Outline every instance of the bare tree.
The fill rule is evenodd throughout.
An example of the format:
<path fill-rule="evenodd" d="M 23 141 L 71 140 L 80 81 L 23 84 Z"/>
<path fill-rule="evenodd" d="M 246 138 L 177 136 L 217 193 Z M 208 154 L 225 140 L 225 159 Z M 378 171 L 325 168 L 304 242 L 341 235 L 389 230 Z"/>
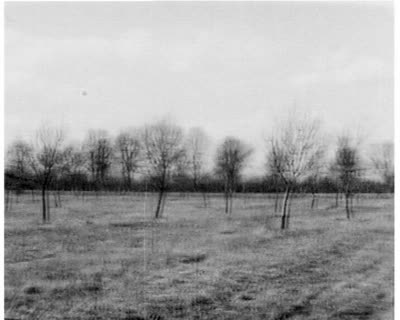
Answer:
<path fill-rule="evenodd" d="M 335 163 L 335 169 L 337 170 L 340 183 L 343 192 L 345 196 L 345 205 L 347 218 L 350 219 L 352 211 L 352 203 L 351 199 L 354 193 L 361 171 L 359 154 L 357 146 L 348 136 L 343 136 L 338 139 L 338 143 L 336 152 Z"/>
<path fill-rule="evenodd" d="M 329 174 L 332 179 L 335 191 L 335 208 L 338 208 L 339 206 L 339 198 L 341 189 L 341 185 L 339 173 L 336 166 L 336 159 L 333 159 L 330 163 L 328 169 Z"/>
<path fill-rule="evenodd" d="M 312 197 L 311 202 L 311 206 L 310 206 L 312 210 L 316 207 L 318 210 L 318 202 L 319 182 L 321 174 L 322 167 L 322 163 L 321 161 L 317 161 L 314 168 L 313 169 L 308 180 Z M 322 160 L 323 155 L 322 148 L 318 160 Z"/>
<path fill-rule="evenodd" d="M 124 185 L 126 190 L 131 190 L 132 186 L 132 176 L 138 168 L 140 158 L 141 150 L 141 144 L 139 135 L 138 131 L 132 131 L 121 132 L 116 139 L 116 147 L 119 152 L 120 159 L 121 163 L 122 172 L 122 176 L 124 180 Z"/>
<path fill-rule="evenodd" d="M 282 179 L 277 169 L 279 167 L 279 163 L 277 163 L 278 160 L 272 152 L 270 152 L 267 156 L 267 177 L 266 177 L 268 181 L 273 187 L 275 191 L 275 199 L 274 210 L 275 214 L 278 211 L 280 194 L 282 192 L 281 187 L 282 183 Z"/>
<path fill-rule="evenodd" d="M 144 127 L 143 139 L 149 174 L 158 190 L 159 194 L 155 215 L 156 219 L 161 217 L 163 205 L 165 202 L 165 198 L 169 183 L 172 176 L 181 163 L 181 161 L 185 154 L 183 143 L 183 133 L 181 128 L 174 124 L 166 120 L 162 120 L 154 124 Z"/>
<path fill-rule="evenodd" d="M 294 185 L 301 180 L 311 176 L 317 167 L 321 157 L 322 151 L 320 140 L 320 126 L 319 121 L 315 119 L 311 119 L 306 116 L 298 116 L 294 113 L 283 123 L 279 124 L 277 132 L 270 140 L 270 148 L 268 156 L 269 167 L 273 174 L 278 174 L 286 186 L 285 194 L 282 205 L 281 229 L 288 228 L 290 215 L 290 203 L 289 198 Z"/>
<path fill-rule="evenodd" d="M 198 127 L 194 127 L 189 130 L 186 140 L 185 145 L 187 161 L 190 176 L 192 180 L 193 188 L 194 192 L 198 192 L 201 188 L 202 190 L 204 206 L 207 207 L 207 202 L 204 184 L 205 182 L 205 158 L 207 150 L 209 146 L 209 139 L 204 130 Z"/>
<path fill-rule="evenodd" d="M 30 166 L 30 160 L 32 156 L 32 147 L 26 142 L 22 140 L 15 140 L 11 145 L 8 150 L 6 158 L 6 166 L 5 171 L 9 178 L 12 177 L 12 179 L 7 179 L 7 183 L 5 185 L 6 196 L 5 199 L 5 206 L 7 212 L 10 202 L 10 193 L 13 189 L 16 194 L 18 203 L 18 196 L 26 187 L 30 187 L 32 190 L 32 197 L 33 195 L 33 187 L 32 174 Z"/>
<path fill-rule="evenodd" d="M 239 140 L 233 137 L 227 137 L 219 147 L 217 151 L 215 172 L 223 179 L 224 183 L 225 207 L 225 214 L 232 214 L 233 194 L 240 179 L 240 177 L 246 161 L 249 157 L 252 151 L 248 146 Z"/>
<path fill-rule="evenodd" d="M 17 140 L 12 144 L 8 150 L 7 157 L 7 165 L 8 169 L 22 177 L 29 173 L 30 169 L 30 162 L 32 155 L 32 146 L 26 142 L 22 140 Z"/>
<path fill-rule="evenodd" d="M 56 171 L 62 160 L 62 144 L 64 140 L 64 133 L 61 129 L 47 125 L 43 125 L 37 132 L 36 137 L 36 144 L 35 153 L 31 160 L 31 166 L 41 186 L 42 200 L 42 215 L 43 223 L 50 222 L 50 208 L 48 198 L 48 189 Z"/>
<path fill-rule="evenodd" d="M 87 161 L 93 182 L 95 182 L 96 186 L 100 185 L 104 186 L 105 179 L 109 170 L 111 165 L 112 155 L 113 150 L 109 136 L 107 132 L 103 130 L 90 130 L 87 137 L 85 146 L 86 145 L 88 161 Z"/>
<path fill-rule="evenodd" d="M 374 154 L 371 158 L 375 168 L 381 176 L 385 184 L 392 190 L 394 189 L 394 147 L 393 143 L 384 143 L 377 146 L 378 147 L 374 150 Z"/>
<path fill-rule="evenodd" d="M 85 168 L 86 164 L 86 160 L 84 152 L 81 146 L 71 145 L 66 146 L 62 153 L 63 160 L 62 161 L 62 166 L 59 171 L 59 173 L 64 179 L 68 178 L 69 187 L 74 191 L 77 191 L 77 189 L 82 187 L 79 182 L 81 182 L 83 175 L 86 179 L 86 172 Z"/>
<path fill-rule="evenodd" d="M 205 133 L 201 128 L 196 127 L 189 130 L 185 143 L 187 159 L 188 159 L 190 174 L 192 179 L 194 191 L 197 191 L 199 187 L 199 184 L 204 173 L 204 166 L 205 156 L 208 146 L 209 140 Z"/>

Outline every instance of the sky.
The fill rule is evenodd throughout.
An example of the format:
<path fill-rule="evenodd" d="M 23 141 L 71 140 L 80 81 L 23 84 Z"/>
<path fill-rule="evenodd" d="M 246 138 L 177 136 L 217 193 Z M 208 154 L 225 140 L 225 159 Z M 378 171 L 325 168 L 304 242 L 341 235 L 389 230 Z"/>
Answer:
<path fill-rule="evenodd" d="M 255 151 L 248 170 L 254 173 L 265 169 L 265 139 L 281 117 L 295 109 L 320 118 L 327 136 L 331 139 L 344 132 L 360 132 L 367 144 L 393 141 L 394 130 L 393 73 L 393 9 L 390 2 L 120 2 L 6 2 L 5 7 L 5 147 L 17 138 L 30 139 L 43 122 L 65 127 L 70 140 L 82 141 L 89 129 L 106 129 L 113 135 L 128 127 L 140 126 L 168 116 L 186 129 L 196 126 L 203 127 L 216 146 L 226 135 L 236 136 L 251 145 Z"/>

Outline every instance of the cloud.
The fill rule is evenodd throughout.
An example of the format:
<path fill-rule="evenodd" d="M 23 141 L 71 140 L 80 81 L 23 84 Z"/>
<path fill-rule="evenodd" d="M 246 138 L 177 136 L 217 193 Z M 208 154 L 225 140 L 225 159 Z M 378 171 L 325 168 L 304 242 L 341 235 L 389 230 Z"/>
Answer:
<path fill-rule="evenodd" d="M 391 76 L 391 69 L 385 61 L 377 57 L 370 56 L 352 57 L 341 52 L 336 54 L 322 62 L 322 58 L 311 68 L 312 70 L 308 72 L 299 73 L 289 77 L 289 83 L 295 86 L 300 87 L 318 84 L 337 84 L 339 85 L 348 84 L 352 82 L 357 82 L 373 80 L 380 80 Z"/>
<path fill-rule="evenodd" d="M 19 78 L 22 82 L 29 78 L 29 74 L 36 77 L 41 76 L 45 76 L 54 77 L 52 81 L 62 76 L 63 71 L 70 77 L 71 72 L 77 72 L 76 76 L 80 77 L 85 68 L 93 68 L 101 70 L 101 66 L 106 66 L 111 63 L 118 64 L 137 61 L 151 52 L 151 35 L 144 30 L 138 29 L 122 33 L 119 37 L 112 38 L 108 39 L 104 37 L 93 36 L 73 37 L 64 37 L 56 38 L 42 35 L 32 36 L 28 34 L 12 30 L 6 32 L 5 54 L 6 58 L 6 84 L 17 84 Z"/>

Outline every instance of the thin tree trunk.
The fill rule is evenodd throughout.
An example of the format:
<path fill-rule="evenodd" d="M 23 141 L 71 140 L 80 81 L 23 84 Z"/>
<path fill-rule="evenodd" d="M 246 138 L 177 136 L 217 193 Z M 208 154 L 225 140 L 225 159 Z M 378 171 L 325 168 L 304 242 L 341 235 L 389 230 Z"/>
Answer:
<path fill-rule="evenodd" d="M 57 190 L 57 195 L 59 207 L 62 207 L 61 197 L 61 193 L 60 190 Z"/>
<path fill-rule="evenodd" d="M 158 201 L 156 210 L 155 214 L 155 218 L 158 219 L 160 217 L 160 213 L 161 207 L 164 191 L 162 188 L 159 193 Z"/>
<path fill-rule="evenodd" d="M 289 197 L 287 207 L 286 222 L 286 226 L 287 230 L 289 228 L 291 213 L 291 205 L 292 197 L 292 193 L 289 193 Z"/>
<path fill-rule="evenodd" d="M 56 209 L 58 206 L 58 200 L 56 195 L 53 191 L 54 202 Z"/>
<path fill-rule="evenodd" d="M 228 200 L 229 196 L 227 189 L 225 192 L 225 213 L 228 214 L 228 202 L 229 198 Z"/>
<path fill-rule="evenodd" d="M 289 197 L 290 189 L 291 188 L 287 187 L 285 193 L 284 200 L 283 198 L 282 210 L 281 225 L 281 229 L 285 229 L 286 227 L 286 222 L 287 206 Z"/>
<path fill-rule="evenodd" d="M 275 199 L 274 212 L 276 213 L 278 210 L 279 194 L 280 193 L 276 191 L 275 194 Z"/>
<path fill-rule="evenodd" d="M 12 210 L 13 200 L 13 193 L 11 189 L 10 191 L 9 197 L 9 201 L 8 208 L 10 212 Z"/>
<path fill-rule="evenodd" d="M 6 190 L 5 208 L 5 212 L 8 212 L 9 206 L 10 194 L 10 190 Z"/>
<path fill-rule="evenodd" d="M 46 190 L 44 185 L 42 188 L 42 219 L 43 223 L 45 223 L 47 218 L 46 209 Z"/>
<path fill-rule="evenodd" d="M 337 191 L 336 194 L 336 208 L 338 208 L 339 204 L 339 191 Z"/>
<path fill-rule="evenodd" d="M 350 210 L 352 217 L 354 217 L 353 206 L 353 199 L 354 195 L 352 195 L 354 194 L 350 195 Z"/>
<path fill-rule="evenodd" d="M 229 200 L 229 216 L 233 215 L 232 214 L 233 200 L 233 193 L 231 190 L 229 193 L 230 202 Z"/>
<path fill-rule="evenodd" d="M 207 196 L 205 191 L 202 192 L 203 200 L 204 208 L 207 208 L 208 204 L 207 203 Z"/>
<path fill-rule="evenodd" d="M 228 181 L 225 181 L 225 191 L 224 189 L 225 197 L 225 213 L 228 214 L 228 210 L 229 202 L 228 204 L 229 198 L 228 183 Z"/>
<path fill-rule="evenodd" d="M 313 210 L 314 209 L 315 201 L 315 193 L 312 193 L 311 210 L 312 209 Z"/>
<path fill-rule="evenodd" d="M 161 207 L 160 216 L 161 218 L 162 216 L 163 218 L 165 205 L 167 194 L 165 191 L 162 199 Z"/>
<path fill-rule="evenodd" d="M 345 197 L 345 203 L 346 211 L 347 219 L 351 220 L 350 219 L 350 215 L 349 200 L 349 195 L 350 197 L 349 193 L 346 192 Z"/>
<path fill-rule="evenodd" d="M 193 180 L 193 190 L 196 194 L 198 191 L 198 183 L 196 175 L 194 175 Z"/>
<path fill-rule="evenodd" d="M 46 194 L 46 200 L 47 214 L 46 218 L 47 222 L 50 222 L 50 196 L 48 191 Z"/>
<path fill-rule="evenodd" d="M 129 171 L 127 174 L 127 191 L 131 191 L 132 187 L 132 184 L 131 175 Z"/>

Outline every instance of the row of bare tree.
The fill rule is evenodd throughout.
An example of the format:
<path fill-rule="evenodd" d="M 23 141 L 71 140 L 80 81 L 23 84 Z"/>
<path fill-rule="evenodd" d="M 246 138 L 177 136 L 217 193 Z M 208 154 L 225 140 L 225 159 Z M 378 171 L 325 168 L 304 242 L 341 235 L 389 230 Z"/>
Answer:
<path fill-rule="evenodd" d="M 207 137 L 201 128 L 192 128 L 186 138 L 180 127 L 167 120 L 163 120 L 140 129 L 126 131 L 119 134 L 113 142 L 105 130 L 91 130 L 81 147 L 73 145 L 64 146 L 65 138 L 64 132 L 57 128 L 44 125 L 38 131 L 34 143 L 30 143 L 20 140 L 13 143 L 9 149 L 8 156 L 7 170 L 21 178 L 31 176 L 40 184 L 42 193 L 42 213 L 44 222 L 49 222 L 49 206 L 47 198 L 47 191 L 51 183 L 61 176 L 79 177 L 84 174 L 89 174 L 96 186 L 101 187 L 110 173 L 112 161 L 116 158 L 120 161 L 122 175 L 126 189 L 130 191 L 134 174 L 138 173 L 150 179 L 159 192 L 159 197 L 155 217 L 160 218 L 168 185 L 174 175 L 177 175 L 185 170 L 192 176 L 194 189 L 198 189 L 199 182 L 204 170 L 203 161 L 207 145 Z M 115 158 L 115 151 L 119 155 Z"/>
<path fill-rule="evenodd" d="M 201 128 L 193 128 L 185 136 L 181 127 L 168 120 L 162 120 L 141 128 L 122 132 L 113 141 L 105 130 L 90 131 L 81 146 L 69 145 L 65 146 L 65 132 L 57 128 L 44 125 L 38 131 L 34 143 L 17 140 L 9 147 L 6 170 L 21 178 L 32 176 L 41 188 L 43 222 L 49 222 L 50 218 L 48 195 L 49 186 L 63 176 L 77 177 L 88 174 L 92 182 L 100 188 L 111 173 L 111 163 L 117 159 L 120 164 L 125 189 L 130 191 L 134 175 L 144 177 L 158 190 L 158 197 L 155 218 L 161 218 L 168 189 L 172 180 L 180 175 L 185 174 L 191 177 L 194 191 L 199 191 L 206 174 L 205 161 L 209 146 L 209 138 Z M 356 184 L 365 169 L 361 164 L 358 144 L 348 136 L 339 137 L 334 159 L 328 166 L 326 162 L 326 144 L 323 138 L 319 121 L 305 116 L 293 115 L 277 125 L 277 129 L 267 141 L 267 173 L 285 186 L 285 193 L 282 203 L 282 229 L 288 227 L 290 218 L 288 206 L 294 186 L 305 179 L 316 179 L 328 171 L 335 176 L 345 197 L 347 217 L 351 218 L 351 199 Z M 224 182 L 225 212 L 231 215 L 233 204 L 233 195 L 241 179 L 243 171 L 252 152 L 251 148 L 239 139 L 227 136 L 218 148 L 216 153 L 213 172 Z M 373 157 L 374 166 L 381 171 L 384 179 L 394 181 L 393 153 L 389 147 L 384 147 L 382 152 Z M 319 191 L 314 189 L 313 194 Z"/>

